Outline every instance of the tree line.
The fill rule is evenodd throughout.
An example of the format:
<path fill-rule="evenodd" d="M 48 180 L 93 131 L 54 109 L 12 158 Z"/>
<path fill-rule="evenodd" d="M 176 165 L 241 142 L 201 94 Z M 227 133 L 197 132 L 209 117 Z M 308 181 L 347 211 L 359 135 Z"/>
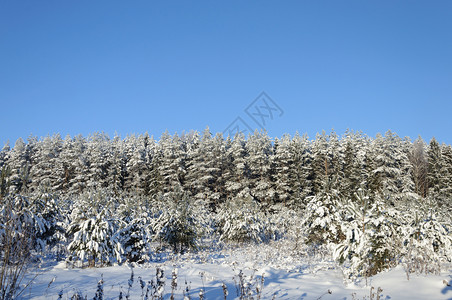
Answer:
<path fill-rule="evenodd" d="M 305 135 L 284 136 L 272 139 L 264 132 L 255 132 L 246 137 L 242 134 L 225 138 L 220 134 L 212 135 L 207 127 L 202 133 L 193 132 L 171 135 L 165 131 L 158 141 L 146 134 L 128 136 L 123 139 L 118 136 L 110 138 L 105 133 L 96 133 L 86 137 L 80 136 L 61 138 L 59 134 L 38 139 L 32 136 L 25 143 L 20 137 L 11 149 L 7 143 L 0 152 L 0 194 L 3 198 L 7 193 L 26 194 L 43 191 L 67 196 L 101 188 L 110 190 L 117 195 L 124 193 L 154 197 L 160 194 L 165 195 L 177 189 L 189 193 L 192 198 L 208 200 L 212 209 L 218 204 L 232 199 L 250 197 L 264 205 L 279 203 L 290 206 L 305 206 L 307 198 L 320 192 L 326 180 L 345 197 L 349 197 L 361 188 L 381 194 L 388 202 L 407 201 L 416 197 L 435 199 L 437 205 L 450 208 L 452 191 L 452 146 L 438 143 L 434 138 L 427 144 L 420 137 L 414 141 L 399 137 L 390 131 L 372 138 L 358 132 L 347 131 L 341 138 L 335 132 L 318 134 L 312 141 Z"/>

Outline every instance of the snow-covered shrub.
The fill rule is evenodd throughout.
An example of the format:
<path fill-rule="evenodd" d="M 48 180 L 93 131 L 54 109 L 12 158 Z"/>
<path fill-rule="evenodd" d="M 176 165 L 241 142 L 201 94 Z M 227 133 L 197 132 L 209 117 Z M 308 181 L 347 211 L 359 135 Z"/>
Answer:
<path fill-rule="evenodd" d="M 301 243 L 302 235 L 302 230 L 300 226 L 302 219 L 302 214 L 296 210 L 283 205 L 284 204 L 277 204 L 270 207 L 269 211 L 267 212 L 268 224 L 268 231 L 272 239 L 277 240 L 283 238 L 287 238 L 293 240 L 296 244 Z"/>
<path fill-rule="evenodd" d="M 182 253 L 188 249 L 196 249 L 198 246 L 199 239 L 206 235 L 211 229 L 209 214 L 206 208 L 206 204 L 200 200 L 195 201 L 186 193 L 181 190 L 177 190 L 164 196 L 160 196 L 158 203 L 158 209 L 152 221 L 152 231 L 155 232 L 154 240 L 159 240 L 168 244 L 172 247 L 174 252 Z"/>
<path fill-rule="evenodd" d="M 403 260 L 407 273 L 407 277 L 411 273 L 439 273 L 441 269 L 441 264 L 445 262 L 452 262 L 452 234 L 450 224 L 444 221 L 440 216 L 435 213 L 433 208 L 423 210 L 421 205 L 421 209 L 416 208 L 407 211 L 406 218 L 407 222 L 404 223 L 401 230 L 403 237 Z"/>
<path fill-rule="evenodd" d="M 262 211 L 259 203 L 258 203 L 249 197 L 244 199 L 239 198 L 235 198 L 222 204 L 219 209 L 216 216 L 216 226 L 220 236 L 220 240 L 224 241 L 245 242 L 264 242 L 269 240 L 272 236 L 271 227 L 270 229 L 268 216 Z"/>

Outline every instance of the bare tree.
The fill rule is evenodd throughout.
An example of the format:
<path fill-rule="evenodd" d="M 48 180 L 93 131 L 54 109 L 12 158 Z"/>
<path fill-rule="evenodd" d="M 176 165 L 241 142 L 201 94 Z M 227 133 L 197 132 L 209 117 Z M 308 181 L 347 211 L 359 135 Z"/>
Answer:
<path fill-rule="evenodd" d="M 31 224 L 24 215 L 13 211 L 14 197 L 7 196 L 2 199 L 0 207 L 0 299 L 13 299 L 18 298 L 31 283 L 34 278 L 24 283 L 23 282 L 31 263 L 31 254 L 33 239 L 33 229 Z"/>
<path fill-rule="evenodd" d="M 410 161 L 412 165 L 412 173 L 413 179 L 415 186 L 415 192 L 422 197 L 426 197 L 428 190 L 428 182 L 427 178 L 428 170 L 428 163 L 425 151 L 426 146 L 424 142 L 420 136 L 413 142 L 412 150 L 409 156 Z"/>

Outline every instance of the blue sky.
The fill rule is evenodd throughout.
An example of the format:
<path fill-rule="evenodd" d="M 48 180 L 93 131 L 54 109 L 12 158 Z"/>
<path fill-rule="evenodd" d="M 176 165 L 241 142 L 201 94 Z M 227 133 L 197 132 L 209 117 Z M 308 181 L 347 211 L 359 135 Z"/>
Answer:
<path fill-rule="evenodd" d="M 282 111 L 269 118 L 264 126 L 272 137 L 298 131 L 314 137 L 317 132 L 334 130 L 341 135 L 348 128 L 361 131 L 371 136 L 391 130 L 402 136 L 414 138 L 420 135 L 428 142 L 433 135 L 441 142 L 452 143 L 452 1 L 157 1 L 0 1 L 0 144 L 33 134 L 40 137 L 55 133 L 75 135 L 104 131 L 110 135 L 148 132 L 158 138 L 167 128 L 170 133 L 194 130 L 202 131 L 208 124 L 213 132 L 222 132 L 238 117 L 252 129 L 259 127 L 244 110 L 264 91 Z"/>

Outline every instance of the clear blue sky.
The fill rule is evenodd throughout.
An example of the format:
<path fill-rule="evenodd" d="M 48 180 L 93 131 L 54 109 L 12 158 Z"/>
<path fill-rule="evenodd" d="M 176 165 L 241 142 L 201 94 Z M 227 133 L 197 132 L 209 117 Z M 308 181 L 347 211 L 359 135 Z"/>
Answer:
<path fill-rule="evenodd" d="M 452 1 L 157 1 L 10 1 L 0 1 L 0 147 L 9 139 L 12 146 L 18 137 L 26 138 L 31 134 L 40 137 L 55 133 L 75 135 L 104 131 L 110 135 L 148 132 L 158 138 L 167 128 L 170 133 L 194 130 L 202 131 L 208 124 L 213 132 L 221 132 L 239 116 L 252 128 L 258 127 L 244 110 L 262 91 L 266 92 L 284 112 L 266 123 L 265 127 L 271 136 L 280 136 L 284 133 L 307 133 L 313 138 L 317 132 L 335 130 L 340 135 L 348 128 L 361 131 L 371 136 L 390 129 L 400 135 L 415 138 L 420 134 L 428 142 L 433 135 L 441 142 L 452 144 Z"/>

